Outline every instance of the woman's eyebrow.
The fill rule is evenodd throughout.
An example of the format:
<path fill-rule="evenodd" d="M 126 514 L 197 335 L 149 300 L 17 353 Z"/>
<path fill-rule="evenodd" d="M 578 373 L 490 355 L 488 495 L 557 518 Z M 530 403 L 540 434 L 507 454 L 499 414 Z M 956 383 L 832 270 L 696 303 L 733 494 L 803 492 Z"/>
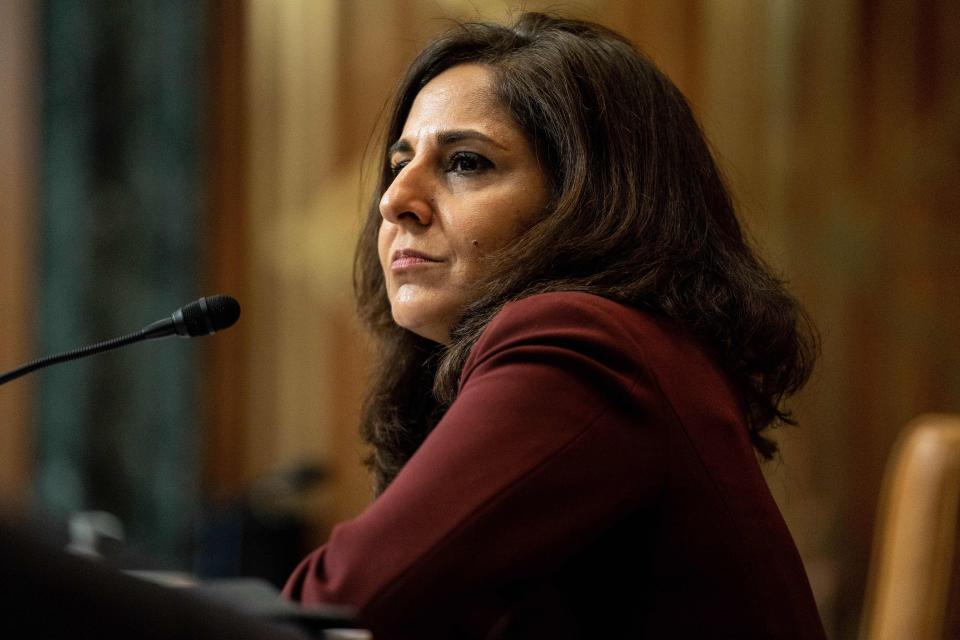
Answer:
<path fill-rule="evenodd" d="M 477 130 L 471 129 L 462 129 L 458 130 L 438 131 L 435 135 L 438 145 L 443 146 L 455 143 L 467 139 L 479 140 L 505 150 L 505 147 L 493 139 Z"/>
<path fill-rule="evenodd" d="M 438 131 L 435 135 L 435 139 L 438 145 L 442 147 L 462 141 L 471 139 L 481 141 L 492 145 L 503 150 L 507 150 L 506 147 L 488 136 L 474 129 L 459 129 L 455 130 L 450 130 Z M 405 139 L 401 139 L 391 145 L 387 150 L 387 158 L 392 157 L 396 153 L 414 153 L 413 146 Z"/>
<path fill-rule="evenodd" d="M 394 154 L 402 152 L 403 153 L 412 153 L 413 149 L 409 142 L 404 139 L 401 139 L 391 145 L 387 150 L 387 159 L 391 158 Z"/>

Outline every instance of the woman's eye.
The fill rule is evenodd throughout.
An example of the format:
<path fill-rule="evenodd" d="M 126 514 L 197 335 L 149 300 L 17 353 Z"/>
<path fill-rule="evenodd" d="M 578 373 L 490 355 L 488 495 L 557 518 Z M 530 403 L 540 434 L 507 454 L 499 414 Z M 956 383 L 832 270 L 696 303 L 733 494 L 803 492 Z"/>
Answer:
<path fill-rule="evenodd" d="M 390 172 L 393 177 L 397 176 L 407 164 L 409 162 L 406 160 L 390 162 L 389 168 Z"/>
<path fill-rule="evenodd" d="M 478 154 L 470 152 L 457 152 L 450 158 L 450 165 L 448 170 L 458 173 L 475 173 L 491 167 L 492 165 L 487 159 Z"/>

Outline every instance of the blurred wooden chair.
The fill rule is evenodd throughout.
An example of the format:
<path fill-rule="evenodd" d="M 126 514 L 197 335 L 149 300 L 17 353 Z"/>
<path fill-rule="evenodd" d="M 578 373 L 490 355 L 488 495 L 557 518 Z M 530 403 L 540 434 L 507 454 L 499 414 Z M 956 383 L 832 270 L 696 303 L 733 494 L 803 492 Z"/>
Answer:
<path fill-rule="evenodd" d="M 889 459 L 880 501 L 861 634 L 863 640 L 939 640 L 960 637 L 960 591 L 960 546 L 958 542 L 958 516 L 960 512 L 960 415 L 927 415 L 918 418 L 906 426 Z"/>

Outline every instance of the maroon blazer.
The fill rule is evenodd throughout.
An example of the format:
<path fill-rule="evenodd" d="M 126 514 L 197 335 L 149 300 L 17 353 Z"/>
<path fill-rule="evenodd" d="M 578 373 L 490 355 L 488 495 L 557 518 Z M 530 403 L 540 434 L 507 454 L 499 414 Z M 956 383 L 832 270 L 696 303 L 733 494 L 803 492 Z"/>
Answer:
<path fill-rule="evenodd" d="M 465 363 L 457 400 L 387 490 L 358 517 L 335 528 L 327 544 L 311 553 L 290 577 L 284 593 L 294 600 L 354 605 L 377 640 L 400 638 L 825 638 L 801 559 L 762 476 L 733 389 L 703 349 L 675 326 L 601 297 L 582 293 L 547 293 L 507 305 L 488 326 Z"/>

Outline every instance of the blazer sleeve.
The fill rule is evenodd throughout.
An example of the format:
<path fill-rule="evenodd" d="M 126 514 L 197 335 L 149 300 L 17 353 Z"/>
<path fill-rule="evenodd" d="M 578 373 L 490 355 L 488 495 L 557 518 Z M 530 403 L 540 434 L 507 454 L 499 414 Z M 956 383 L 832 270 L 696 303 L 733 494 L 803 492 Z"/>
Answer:
<path fill-rule="evenodd" d="M 509 591 L 517 585 L 533 584 L 619 520 L 656 496 L 664 478 L 658 424 L 675 418 L 618 315 L 619 305 L 584 294 L 552 293 L 509 304 L 490 323 L 465 364 L 456 401 L 387 490 L 358 517 L 335 528 L 327 544 L 310 554 L 295 571 L 285 589 L 286 596 L 307 603 L 330 602 L 356 606 L 361 620 L 375 631 L 390 630 L 390 637 L 399 637 L 397 629 L 418 629 L 418 637 L 428 637 L 424 629 L 469 619 L 473 628 L 493 624 L 509 608 Z"/>

